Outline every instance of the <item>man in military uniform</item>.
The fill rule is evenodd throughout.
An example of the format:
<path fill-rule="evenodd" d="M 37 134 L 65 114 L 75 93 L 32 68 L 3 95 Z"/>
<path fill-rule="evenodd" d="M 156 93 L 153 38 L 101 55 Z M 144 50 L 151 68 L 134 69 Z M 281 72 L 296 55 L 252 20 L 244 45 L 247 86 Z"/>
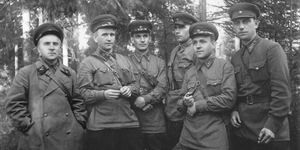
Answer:
<path fill-rule="evenodd" d="M 193 16 L 187 13 L 175 13 L 172 17 L 175 29 L 174 33 L 176 38 L 179 43 L 179 45 L 175 47 L 172 51 L 168 64 L 167 69 L 167 74 L 169 87 L 165 102 L 165 110 L 167 125 L 167 133 L 169 140 L 167 146 L 167 150 L 171 150 L 178 143 L 183 124 L 183 115 L 178 112 L 176 108 L 177 108 L 177 103 L 182 85 L 184 74 L 193 64 L 194 55 L 194 51 L 192 47 L 192 42 L 189 37 L 189 29 L 191 24 L 197 22 L 197 19 Z"/>
<path fill-rule="evenodd" d="M 130 60 L 124 56 L 114 53 L 113 48 L 115 40 L 117 25 L 118 22 L 116 17 L 109 14 L 101 15 L 93 19 L 90 25 L 90 29 L 93 34 L 93 39 L 98 45 L 96 52 L 82 61 L 79 70 L 79 80 L 81 93 L 85 99 L 89 115 L 87 123 L 88 145 L 88 150 L 143 150 L 142 139 L 142 134 L 140 129 L 138 120 L 134 111 L 132 110 L 130 105 L 139 93 L 139 88 L 134 76 Z"/>
<path fill-rule="evenodd" d="M 237 103 L 231 115 L 231 122 L 234 127 L 235 142 L 233 142 L 235 145 L 234 149 L 239 150 L 252 150 L 256 149 L 273 150 L 285 150 L 289 149 L 289 142 L 290 138 L 289 133 L 289 126 L 287 116 L 290 109 L 291 94 L 290 91 L 290 79 L 286 56 L 282 48 L 278 43 L 262 38 L 257 35 L 256 30 L 259 24 L 260 10 L 256 5 L 249 3 L 239 3 L 229 8 L 229 14 L 232 21 L 234 30 L 237 36 L 241 41 L 241 49 L 234 54 L 231 61 L 234 66 L 238 89 L 237 96 Z"/>
<path fill-rule="evenodd" d="M 166 140 L 167 142 L 166 129 L 166 125 L 164 116 L 163 105 L 162 101 L 166 93 L 166 83 L 165 62 L 161 59 L 154 55 L 150 54 L 149 45 L 151 38 L 152 23 L 150 21 L 142 20 L 137 20 L 139 21 L 134 21 L 129 24 L 128 27 L 131 37 L 131 41 L 136 48 L 134 53 L 130 55 L 133 66 L 134 73 L 139 82 L 140 88 L 140 94 L 137 98 L 134 103 L 136 113 L 140 123 L 144 138 L 143 139 L 146 150 L 165 150 Z"/>
<path fill-rule="evenodd" d="M 14 79 L 6 98 L 7 103 L 6 106 L 7 115 L 12 119 L 13 123 L 22 134 L 21 134 L 18 145 L 18 150 L 30 150 L 34 149 L 53 150 L 84 150 L 84 138 L 87 113 L 84 107 L 84 100 L 81 96 L 77 84 L 75 71 L 68 67 L 63 65 L 59 56 L 61 52 L 62 43 L 64 38 L 63 30 L 57 25 L 52 23 L 45 23 L 36 28 L 33 33 L 33 41 L 40 55 L 40 56 L 36 62 L 20 69 Z"/>
<path fill-rule="evenodd" d="M 218 33 L 217 29 L 213 24 L 204 22 L 199 22 L 191 25 L 189 32 L 197 59 L 195 61 L 195 65 L 188 70 L 185 75 L 182 87 L 181 94 L 182 99 L 178 101 L 178 110 L 185 115 L 184 123 L 179 143 L 181 144 L 183 150 L 198 150 L 202 149 L 217 150 L 229 150 L 229 144 L 227 132 L 227 126 L 229 123 L 229 111 L 235 105 L 236 91 L 236 86 L 233 66 L 227 61 L 215 57 L 216 40 L 218 39 Z"/>

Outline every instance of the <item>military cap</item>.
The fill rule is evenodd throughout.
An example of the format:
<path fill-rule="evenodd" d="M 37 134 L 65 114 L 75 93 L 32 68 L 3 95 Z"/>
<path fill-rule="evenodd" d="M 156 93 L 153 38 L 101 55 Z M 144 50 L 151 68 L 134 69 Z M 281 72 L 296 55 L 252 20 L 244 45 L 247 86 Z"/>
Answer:
<path fill-rule="evenodd" d="M 57 36 L 61 41 L 62 43 L 64 38 L 64 33 L 61 27 L 53 23 L 45 23 L 41 25 L 36 28 L 33 32 L 32 36 L 33 38 L 33 42 L 35 45 L 36 47 L 38 44 L 38 42 L 43 36 L 51 34 Z"/>
<path fill-rule="evenodd" d="M 259 18 L 260 16 L 260 10 L 255 4 L 243 2 L 244 3 L 238 3 L 230 8 L 228 12 L 229 15 L 232 21 L 233 20 L 239 18 Z"/>
<path fill-rule="evenodd" d="M 99 29 L 101 28 L 105 28 L 109 27 L 112 28 L 117 29 L 117 27 L 118 21 L 116 17 L 110 14 L 103 14 L 105 15 L 100 15 L 96 17 L 91 21 L 90 26 L 90 31 L 94 33 L 95 32 Z"/>
<path fill-rule="evenodd" d="M 189 30 L 190 39 L 191 38 L 192 38 L 198 35 L 213 35 L 215 39 L 215 42 L 218 38 L 219 34 L 217 28 L 213 24 L 206 22 L 198 22 L 193 24 L 192 24 Z"/>
<path fill-rule="evenodd" d="M 179 25 L 190 25 L 198 21 L 195 17 L 190 14 L 182 12 L 178 12 L 180 13 L 176 13 L 172 16 L 173 22 L 176 26 L 176 24 Z"/>
<path fill-rule="evenodd" d="M 144 20 L 136 20 L 138 21 L 134 21 L 130 23 L 129 22 L 128 28 L 129 32 L 133 33 L 142 32 L 151 32 L 152 28 L 152 23 L 150 21 Z"/>

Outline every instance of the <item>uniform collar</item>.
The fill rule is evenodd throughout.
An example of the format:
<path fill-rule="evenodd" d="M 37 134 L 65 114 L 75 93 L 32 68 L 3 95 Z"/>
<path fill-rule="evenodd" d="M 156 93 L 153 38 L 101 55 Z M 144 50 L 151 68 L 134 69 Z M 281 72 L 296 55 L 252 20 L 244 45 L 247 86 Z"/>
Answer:
<path fill-rule="evenodd" d="M 207 68 L 210 68 L 212 65 L 214 61 L 215 57 L 215 56 L 213 53 L 210 57 L 203 61 L 199 59 L 196 60 L 196 65 L 195 66 L 198 71 L 204 64 Z"/>
<path fill-rule="evenodd" d="M 244 44 L 242 45 L 242 49 L 248 49 L 249 53 L 253 53 L 252 52 L 254 48 L 259 42 L 261 38 L 257 35 L 251 40 L 251 41 L 246 44 Z"/>
<path fill-rule="evenodd" d="M 116 59 L 116 54 L 113 52 L 108 52 L 98 47 L 97 51 L 100 56 L 101 56 L 106 60 L 110 59 L 110 57 L 112 57 Z"/>
<path fill-rule="evenodd" d="M 37 70 L 39 73 L 41 75 L 45 73 L 50 69 L 48 64 L 47 64 L 46 60 L 40 57 L 39 57 L 36 63 L 35 63 Z M 70 73 L 68 68 L 66 66 L 62 65 L 60 59 L 57 59 L 57 62 L 56 60 L 55 65 L 57 65 L 57 69 L 58 69 L 63 73 L 68 76 L 71 76 L 71 73 Z"/>
<path fill-rule="evenodd" d="M 145 58 L 149 63 L 150 57 L 150 53 L 148 49 L 145 53 L 139 52 L 141 51 L 136 50 L 133 55 L 134 55 L 134 57 L 139 61 L 137 62 L 141 62 L 143 57 L 145 57 Z"/>
<path fill-rule="evenodd" d="M 192 40 L 189 38 L 190 39 L 186 42 L 182 44 L 179 44 L 179 49 L 180 47 L 179 52 L 181 52 L 181 54 L 184 50 L 192 44 Z"/>

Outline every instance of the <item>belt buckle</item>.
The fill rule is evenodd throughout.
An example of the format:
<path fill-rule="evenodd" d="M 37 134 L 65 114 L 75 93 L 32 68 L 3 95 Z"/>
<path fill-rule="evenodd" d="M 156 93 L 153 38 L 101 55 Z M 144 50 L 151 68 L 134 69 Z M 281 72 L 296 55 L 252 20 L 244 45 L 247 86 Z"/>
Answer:
<path fill-rule="evenodd" d="M 254 104 L 253 99 L 253 95 L 249 95 L 246 97 L 247 103 L 247 104 L 251 105 Z"/>

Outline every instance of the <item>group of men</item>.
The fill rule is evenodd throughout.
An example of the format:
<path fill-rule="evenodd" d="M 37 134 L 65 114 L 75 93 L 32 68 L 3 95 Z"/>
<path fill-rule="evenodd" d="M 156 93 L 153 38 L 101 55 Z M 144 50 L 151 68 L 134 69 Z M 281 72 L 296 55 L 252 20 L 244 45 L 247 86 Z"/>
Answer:
<path fill-rule="evenodd" d="M 128 27 L 130 39 L 136 50 L 127 57 L 114 52 L 113 48 L 116 38 L 116 32 L 118 28 L 118 21 L 116 17 L 109 14 L 101 15 L 92 20 L 89 26 L 93 39 L 98 45 L 97 50 L 81 62 L 77 77 L 73 70 L 63 65 L 59 58 L 64 34 L 60 27 L 51 23 L 42 24 L 33 32 L 33 40 L 40 54 L 38 61 L 33 64 L 20 69 L 14 80 L 7 96 L 6 112 L 22 135 L 19 140 L 18 150 L 35 150 L 82 150 L 171 150 L 179 143 L 182 150 L 289 150 L 289 127 L 287 117 L 289 111 L 291 96 L 289 84 L 290 81 L 286 55 L 279 44 L 262 38 L 257 35 L 256 30 L 259 24 L 260 10 L 256 5 L 248 3 L 237 3 L 229 9 L 229 15 L 233 23 L 233 28 L 237 36 L 241 41 L 241 49 L 232 56 L 231 62 L 215 57 L 216 42 L 219 37 L 218 30 L 212 23 L 200 22 L 193 16 L 187 13 L 177 13 L 172 16 L 175 36 L 179 44 L 173 49 L 168 63 L 156 56 L 150 53 L 149 44 L 151 40 L 152 22 L 145 20 L 139 20 L 129 23 Z"/>

